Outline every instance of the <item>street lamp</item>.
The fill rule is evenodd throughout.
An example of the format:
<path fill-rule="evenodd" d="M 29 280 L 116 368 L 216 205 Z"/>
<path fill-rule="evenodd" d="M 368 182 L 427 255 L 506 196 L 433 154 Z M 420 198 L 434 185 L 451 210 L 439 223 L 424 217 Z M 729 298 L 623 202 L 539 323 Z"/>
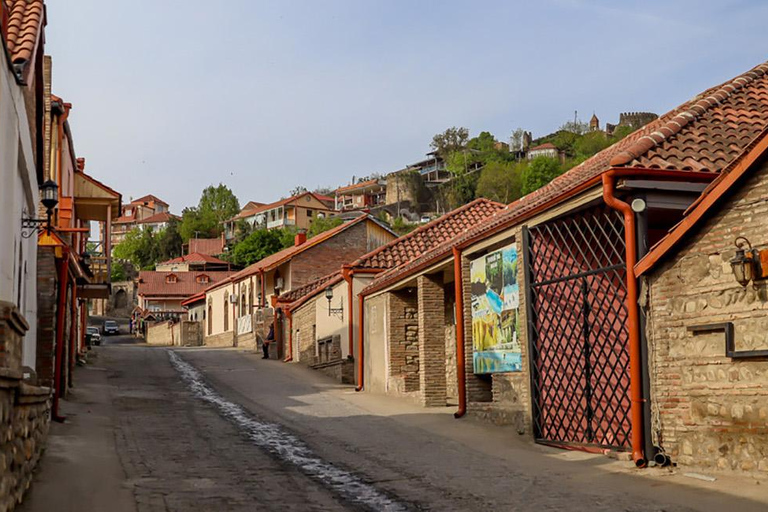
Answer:
<path fill-rule="evenodd" d="M 23 238 L 30 238 L 33 234 L 38 233 L 44 230 L 48 233 L 52 231 L 51 221 L 53 210 L 58 203 L 58 185 L 52 180 L 47 180 L 40 186 L 41 202 L 46 209 L 46 219 L 42 219 L 26 216 L 26 211 L 23 212 L 22 221 L 22 229 L 21 234 Z"/>
<path fill-rule="evenodd" d="M 328 301 L 328 315 L 330 316 L 333 314 L 338 315 L 341 320 L 343 320 L 343 301 L 340 308 L 332 308 L 331 304 L 333 297 L 333 286 L 328 286 L 325 290 L 325 296 Z"/>

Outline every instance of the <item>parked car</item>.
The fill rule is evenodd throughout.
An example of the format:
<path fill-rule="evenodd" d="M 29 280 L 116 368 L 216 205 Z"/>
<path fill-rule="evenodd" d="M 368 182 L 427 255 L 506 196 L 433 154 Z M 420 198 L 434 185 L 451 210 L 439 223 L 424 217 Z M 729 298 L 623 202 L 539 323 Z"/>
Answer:
<path fill-rule="evenodd" d="M 92 326 L 86 328 L 86 343 L 88 344 L 101 345 L 101 335 L 98 327 Z"/>
<path fill-rule="evenodd" d="M 104 335 L 119 334 L 119 327 L 116 321 L 110 320 L 105 320 L 103 327 L 103 331 Z"/>

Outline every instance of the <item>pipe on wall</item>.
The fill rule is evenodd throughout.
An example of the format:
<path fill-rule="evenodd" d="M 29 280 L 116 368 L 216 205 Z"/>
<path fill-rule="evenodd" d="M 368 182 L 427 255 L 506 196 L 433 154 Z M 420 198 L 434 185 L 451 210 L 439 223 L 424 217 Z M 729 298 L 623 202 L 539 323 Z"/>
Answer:
<path fill-rule="evenodd" d="M 358 319 L 358 355 L 357 353 L 358 361 L 358 375 L 356 391 L 362 391 L 364 386 L 364 337 L 364 298 L 362 295 L 358 295 L 359 318 Z"/>
<path fill-rule="evenodd" d="M 59 399 L 62 394 L 62 386 L 61 386 L 63 370 L 64 342 L 64 333 L 68 277 L 68 248 L 63 247 L 63 257 L 57 261 L 58 267 L 58 285 L 59 291 L 56 328 L 56 339 L 54 369 L 54 389 L 52 409 L 52 420 L 59 422 L 64 422 L 67 418 L 59 414 Z"/>
<path fill-rule="evenodd" d="M 462 418 L 466 413 L 467 408 L 466 399 L 466 372 L 465 347 L 463 289 L 462 263 L 462 251 L 457 247 L 453 247 L 455 291 L 456 338 L 456 355 L 458 390 L 458 398 L 459 402 L 458 409 L 454 414 L 454 418 Z"/>
<path fill-rule="evenodd" d="M 638 306 L 638 289 L 634 268 L 637 261 L 637 247 L 635 216 L 629 204 L 615 197 L 615 182 L 616 172 L 609 171 L 602 176 L 603 192 L 603 199 L 607 205 L 621 213 L 624 218 L 625 231 L 627 286 L 626 306 L 628 313 L 630 383 L 631 444 L 633 461 L 637 467 L 645 467 L 647 463 L 643 448 L 644 431 L 643 414 L 642 377 L 641 357 L 640 324 Z"/>

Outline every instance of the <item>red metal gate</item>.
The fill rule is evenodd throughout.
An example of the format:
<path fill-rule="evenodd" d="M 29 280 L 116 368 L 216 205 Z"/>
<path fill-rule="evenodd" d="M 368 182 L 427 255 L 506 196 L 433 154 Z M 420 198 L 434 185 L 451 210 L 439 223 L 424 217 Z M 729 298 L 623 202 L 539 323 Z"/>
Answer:
<path fill-rule="evenodd" d="M 596 207 L 523 230 L 525 261 L 527 275 L 526 302 L 530 353 L 534 432 L 537 441 L 548 444 L 628 449 L 630 441 L 629 365 L 626 296 L 626 268 L 623 218 L 618 213 L 605 207 Z"/>

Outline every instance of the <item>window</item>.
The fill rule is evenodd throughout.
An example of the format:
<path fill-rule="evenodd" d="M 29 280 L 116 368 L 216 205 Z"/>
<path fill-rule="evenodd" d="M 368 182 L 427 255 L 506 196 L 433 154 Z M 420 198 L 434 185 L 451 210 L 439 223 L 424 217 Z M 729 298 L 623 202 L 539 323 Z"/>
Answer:
<path fill-rule="evenodd" d="M 212 334 L 212 324 L 213 320 L 212 315 L 212 299 L 209 299 L 208 306 L 207 316 L 208 324 L 208 335 L 211 336 Z"/>
<path fill-rule="evenodd" d="M 198 284 L 207 284 L 211 281 L 210 280 L 209 276 L 202 274 L 204 275 L 199 275 L 196 280 Z"/>
<path fill-rule="evenodd" d="M 317 345 L 318 363 L 323 363 L 330 362 L 332 356 L 333 338 L 325 338 L 317 341 Z"/>
<path fill-rule="evenodd" d="M 224 326 L 224 332 L 228 331 L 229 329 L 229 325 L 228 310 L 227 306 L 228 306 L 226 298 L 226 291 L 225 293 L 223 303 Z"/>
<path fill-rule="evenodd" d="M 314 213 L 313 210 L 309 209 L 307 209 L 307 216 L 308 218 L 312 218 Z"/>
<path fill-rule="evenodd" d="M 173 284 L 177 283 L 178 280 L 176 275 L 174 274 L 170 274 L 166 276 L 165 280 L 166 284 Z"/>

